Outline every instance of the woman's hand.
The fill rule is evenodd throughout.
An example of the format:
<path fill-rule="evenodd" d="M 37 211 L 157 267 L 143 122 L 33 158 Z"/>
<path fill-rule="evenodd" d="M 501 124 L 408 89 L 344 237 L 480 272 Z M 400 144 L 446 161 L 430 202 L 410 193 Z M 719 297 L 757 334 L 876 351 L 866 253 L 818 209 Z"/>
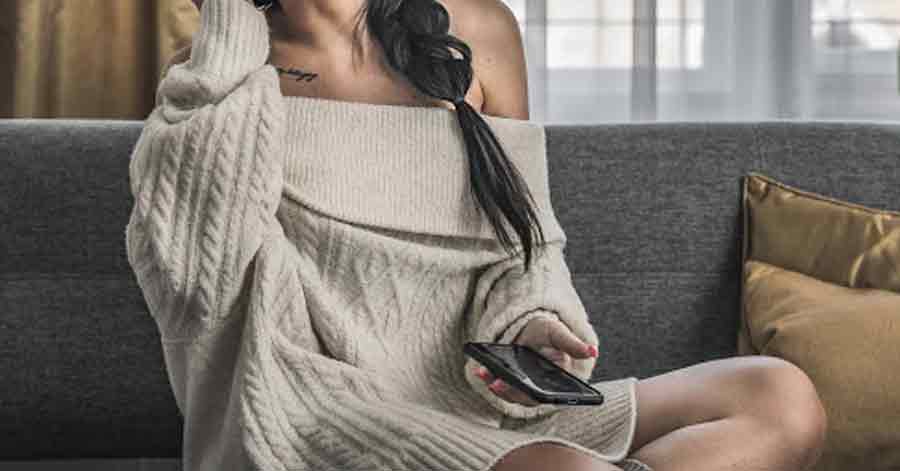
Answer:
<path fill-rule="evenodd" d="M 572 372 L 572 357 L 579 358 L 586 358 L 598 355 L 597 347 L 581 341 L 561 320 L 538 317 L 528 322 L 512 343 L 528 346 L 566 370 Z M 474 373 L 487 383 L 489 388 L 498 396 L 508 401 L 530 406 L 535 406 L 539 404 L 522 391 L 496 377 L 484 367 L 479 366 Z"/>

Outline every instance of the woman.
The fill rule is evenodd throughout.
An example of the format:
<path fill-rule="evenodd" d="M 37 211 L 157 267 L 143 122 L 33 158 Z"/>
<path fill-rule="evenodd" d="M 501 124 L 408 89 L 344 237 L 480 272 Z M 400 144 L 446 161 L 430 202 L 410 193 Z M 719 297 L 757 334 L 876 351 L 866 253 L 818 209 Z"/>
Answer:
<path fill-rule="evenodd" d="M 565 236 L 553 214 L 547 184 L 544 127 L 528 122 L 522 47 L 514 19 L 498 0 L 298 0 L 269 1 L 207 0 L 201 4 L 201 24 L 186 61 L 170 66 L 157 89 L 157 102 L 134 149 L 129 171 L 135 203 L 126 231 L 128 258 L 159 329 L 173 393 L 185 420 L 183 460 L 185 470 L 386 470 L 461 469 L 481 471 L 704 469 L 804 470 L 816 459 L 824 430 L 824 413 L 810 381 L 792 364 L 767 357 L 716 360 L 640 381 L 634 377 L 591 383 L 607 397 L 602 406 L 574 407 L 536 403 L 486 374 L 461 352 L 464 341 L 495 341 L 530 345 L 586 381 L 595 365 L 597 339 L 563 259 Z M 364 36 L 347 26 L 365 16 Z M 459 19 L 454 35 L 448 35 L 450 15 Z"/>

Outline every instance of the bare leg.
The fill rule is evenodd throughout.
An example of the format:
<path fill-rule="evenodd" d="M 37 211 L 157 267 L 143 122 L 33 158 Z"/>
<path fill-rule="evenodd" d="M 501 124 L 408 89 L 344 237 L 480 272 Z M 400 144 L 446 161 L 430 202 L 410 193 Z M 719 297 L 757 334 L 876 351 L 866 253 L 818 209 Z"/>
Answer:
<path fill-rule="evenodd" d="M 637 385 L 638 418 L 634 442 L 628 453 L 657 471 L 804 471 L 812 467 L 821 455 L 827 427 L 827 416 L 810 379 L 796 366 L 780 359 L 764 356 L 748 356 L 709 361 L 642 380 Z"/>
<path fill-rule="evenodd" d="M 578 450 L 554 443 L 536 443 L 519 448 L 507 454 L 498 464 L 494 466 L 493 471 L 555 471 L 559 470 L 572 471 L 623 471 L 620 467 L 607 462 L 598 460 Z"/>
<path fill-rule="evenodd" d="M 784 437 L 774 433 L 772 426 L 762 423 L 759 418 L 749 415 L 737 415 L 712 421 L 700 423 L 677 429 L 650 442 L 631 454 L 657 471 L 765 471 L 806 470 L 816 461 L 801 463 L 803 457 L 785 443 Z"/>

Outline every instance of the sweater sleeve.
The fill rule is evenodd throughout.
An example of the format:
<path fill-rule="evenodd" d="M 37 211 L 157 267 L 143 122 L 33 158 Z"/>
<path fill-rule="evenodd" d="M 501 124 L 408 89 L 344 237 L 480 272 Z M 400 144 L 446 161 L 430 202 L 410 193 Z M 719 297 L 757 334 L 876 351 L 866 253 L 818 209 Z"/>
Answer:
<path fill-rule="evenodd" d="M 570 272 L 564 258 L 565 237 L 539 246 L 544 250 L 535 252 L 535 259 L 528 271 L 524 271 L 524 258 L 521 253 L 517 256 L 505 259 L 490 266 L 478 279 L 467 324 L 468 341 L 510 343 L 531 319 L 540 317 L 557 318 L 570 328 L 575 335 L 587 343 L 597 345 L 598 338 L 590 322 L 584 306 L 572 283 Z M 470 385 L 493 406 L 505 414 L 517 418 L 528 418 L 543 415 L 558 409 L 556 404 L 544 404 L 528 406 L 506 401 L 490 391 L 484 381 L 473 373 L 479 362 L 467 357 L 465 376 Z M 588 382 L 597 358 L 590 357 L 582 359 L 572 358 L 573 374 Z"/>
<path fill-rule="evenodd" d="M 128 259 L 164 341 L 192 339 L 226 320 L 234 310 L 254 256 L 265 238 L 285 236 L 275 214 L 282 193 L 282 150 L 284 111 L 276 70 L 265 64 L 269 49 L 268 25 L 264 16 L 245 0 L 207 0 L 202 5 L 200 30 L 194 35 L 190 59 L 169 68 L 156 91 L 156 102 L 133 149 L 129 166 L 130 189 L 135 202 L 125 232 Z"/>

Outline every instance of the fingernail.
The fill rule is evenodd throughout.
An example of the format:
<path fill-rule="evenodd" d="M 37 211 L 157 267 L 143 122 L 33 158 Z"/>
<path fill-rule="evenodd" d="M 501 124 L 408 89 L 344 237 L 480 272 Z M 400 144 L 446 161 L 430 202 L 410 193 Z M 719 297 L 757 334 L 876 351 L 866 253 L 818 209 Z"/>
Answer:
<path fill-rule="evenodd" d="M 588 345 L 586 348 L 586 352 L 591 356 L 594 357 L 598 356 L 598 351 L 596 347 L 592 345 Z"/>
<path fill-rule="evenodd" d="M 494 381 L 489 387 L 492 391 L 497 392 L 501 392 L 505 389 L 506 385 L 502 382 L 499 380 Z"/>
<path fill-rule="evenodd" d="M 484 368 L 480 367 L 479 367 L 475 369 L 475 375 L 483 379 L 485 379 L 487 374 Z"/>

